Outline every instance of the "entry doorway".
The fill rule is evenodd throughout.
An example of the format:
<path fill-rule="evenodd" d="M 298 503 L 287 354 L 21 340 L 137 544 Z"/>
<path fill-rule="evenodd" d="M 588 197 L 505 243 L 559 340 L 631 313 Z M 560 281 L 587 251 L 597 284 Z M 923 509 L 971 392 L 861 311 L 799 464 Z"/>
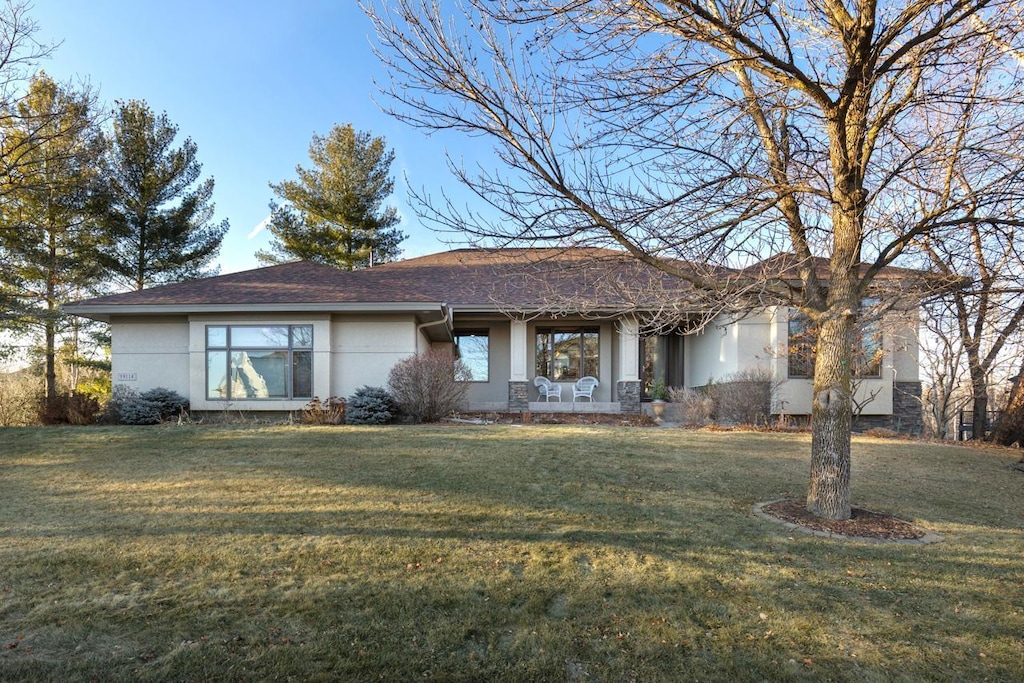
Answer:
<path fill-rule="evenodd" d="M 684 336 L 680 334 L 671 334 L 642 336 L 640 342 L 640 375 L 642 390 L 642 399 L 650 400 L 650 387 L 660 379 L 668 386 L 683 386 L 684 382 L 683 372 Z"/>

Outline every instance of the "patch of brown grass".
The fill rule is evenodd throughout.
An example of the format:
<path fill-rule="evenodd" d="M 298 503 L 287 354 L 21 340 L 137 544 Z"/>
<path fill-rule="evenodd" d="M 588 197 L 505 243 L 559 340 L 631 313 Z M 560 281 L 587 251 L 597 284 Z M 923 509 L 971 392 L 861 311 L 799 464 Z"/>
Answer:
<path fill-rule="evenodd" d="M 1024 532 L 1019 521 L 1024 479 L 1007 472 L 1018 455 L 858 437 L 854 444 L 854 497 L 870 509 L 887 511 L 943 534 L 944 543 L 928 546 L 882 546 L 793 535 L 749 512 L 756 500 L 801 497 L 806 482 L 808 435 L 581 426 L 309 427 L 185 427 L 4 429 L 0 458 L 4 487 L 0 502 L 0 680 L 257 680 L 268 679 L 515 680 L 1020 680 L 1024 675 L 1024 607 L 1018 585 L 1024 570 Z"/>

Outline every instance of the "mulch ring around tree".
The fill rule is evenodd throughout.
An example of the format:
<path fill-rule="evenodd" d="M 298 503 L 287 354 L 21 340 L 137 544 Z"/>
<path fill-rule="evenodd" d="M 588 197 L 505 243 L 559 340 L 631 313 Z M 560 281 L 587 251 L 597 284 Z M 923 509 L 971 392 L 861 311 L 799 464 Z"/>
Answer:
<path fill-rule="evenodd" d="M 877 542 L 910 543 L 924 544 L 937 542 L 941 539 L 937 534 L 915 526 L 910 522 L 886 513 L 877 512 L 854 506 L 852 508 L 852 517 L 847 520 L 827 520 L 816 517 L 808 511 L 804 503 L 791 500 L 780 500 L 754 505 L 755 512 L 772 521 L 780 522 L 789 527 L 815 535 L 841 539 L 866 540 Z"/>

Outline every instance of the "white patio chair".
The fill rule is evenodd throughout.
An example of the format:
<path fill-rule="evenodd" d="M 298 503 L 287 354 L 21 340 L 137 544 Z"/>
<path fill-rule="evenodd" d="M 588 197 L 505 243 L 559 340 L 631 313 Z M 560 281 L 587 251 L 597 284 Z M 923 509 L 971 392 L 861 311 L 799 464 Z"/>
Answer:
<path fill-rule="evenodd" d="M 593 391 L 599 384 L 598 380 L 594 377 L 590 376 L 586 376 L 579 379 L 573 386 L 573 403 L 579 398 L 587 397 L 593 403 Z"/>
<path fill-rule="evenodd" d="M 542 397 L 548 402 L 553 396 L 561 403 L 561 394 L 562 386 L 558 384 L 553 383 L 545 377 L 539 376 L 534 379 L 534 383 L 538 390 L 541 398 Z"/>

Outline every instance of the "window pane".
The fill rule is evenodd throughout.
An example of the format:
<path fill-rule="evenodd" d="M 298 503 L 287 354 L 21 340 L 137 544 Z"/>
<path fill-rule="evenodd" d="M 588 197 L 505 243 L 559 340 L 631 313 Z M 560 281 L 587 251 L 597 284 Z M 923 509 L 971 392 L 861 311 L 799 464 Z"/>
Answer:
<path fill-rule="evenodd" d="M 225 400 L 229 399 L 228 392 L 227 367 L 227 351 L 207 351 L 207 398 L 211 400 Z"/>
<path fill-rule="evenodd" d="M 256 398 L 287 397 L 286 368 L 287 351 L 236 351 L 231 354 L 231 399 Z"/>
<path fill-rule="evenodd" d="M 659 379 L 669 383 L 667 375 L 667 338 L 663 336 L 649 336 L 641 339 L 641 369 L 643 381 L 643 388 L 644 396 L 648 396 L 651 385 Z"/>
<path fill-rule="evenodd" d="M 227 346 L 227 326 L 209 326 L 206 328 L 207 332 L 207 348 L 222 348 Z"/>
<path fill-rule="evenodd" d="M 293 351 L 293 357 L 292 377 L 293 391 L 292 397 L 296 398 L 312 398 L 312 351 Z"/>
<path fill-rule="evenodd" d="M 600 364 L 599 357 L 599 332 L 595 331 L 588 331 L 583 333 L 583 361 L 582 376 L 589 376 L 598 377 Z"/>
<path fill-rule="evenodd" d="M 550 334 L 546 332 L 538 332 L 536 336 L 536 376 L 551 378 L 550 338 Z"/>
<path fill-rule="evenodd" d="M 471 372 L 471 381 L 489 382 L 489 338 L 487 333 L 456 333 L 455 340 L 458 347 L 462 361 Z"/>
<path fill-rule="evenodd" d="M 788 357 L 788 373 L 790 377 L 811 377 L 813 373 L 814 349 L 816 335 L 807 317 L 798 313 L 793 313 L 788 326 L 789 334 Z"/>
<path fill-rule="evenodd" d="M 581 348 L 579 332 L 557 332 L 552 333 L 553 341 L 553 381 L 574 381 L 579 379 Z"/>
<path fill-rule="evenodd" d="M 263 327 L 231 326 L 231 347 L 236 348 L 289 348 L 289 326 L 269 326 Z"/>
<path fill-rule="evenodd" d="M 299 348 L 308 349 L 312 348 L 313 327 L 310 325 L 292 326 L 292 348 Z"/>
<path fill-rule="evenodd" d="M 881 374 L 882 346 L 881 333 L 877 320 L 862 324 L 860 347 L 856 350 L 855 367 L 855 375 L 863 377 L 879 377 Z"/>

